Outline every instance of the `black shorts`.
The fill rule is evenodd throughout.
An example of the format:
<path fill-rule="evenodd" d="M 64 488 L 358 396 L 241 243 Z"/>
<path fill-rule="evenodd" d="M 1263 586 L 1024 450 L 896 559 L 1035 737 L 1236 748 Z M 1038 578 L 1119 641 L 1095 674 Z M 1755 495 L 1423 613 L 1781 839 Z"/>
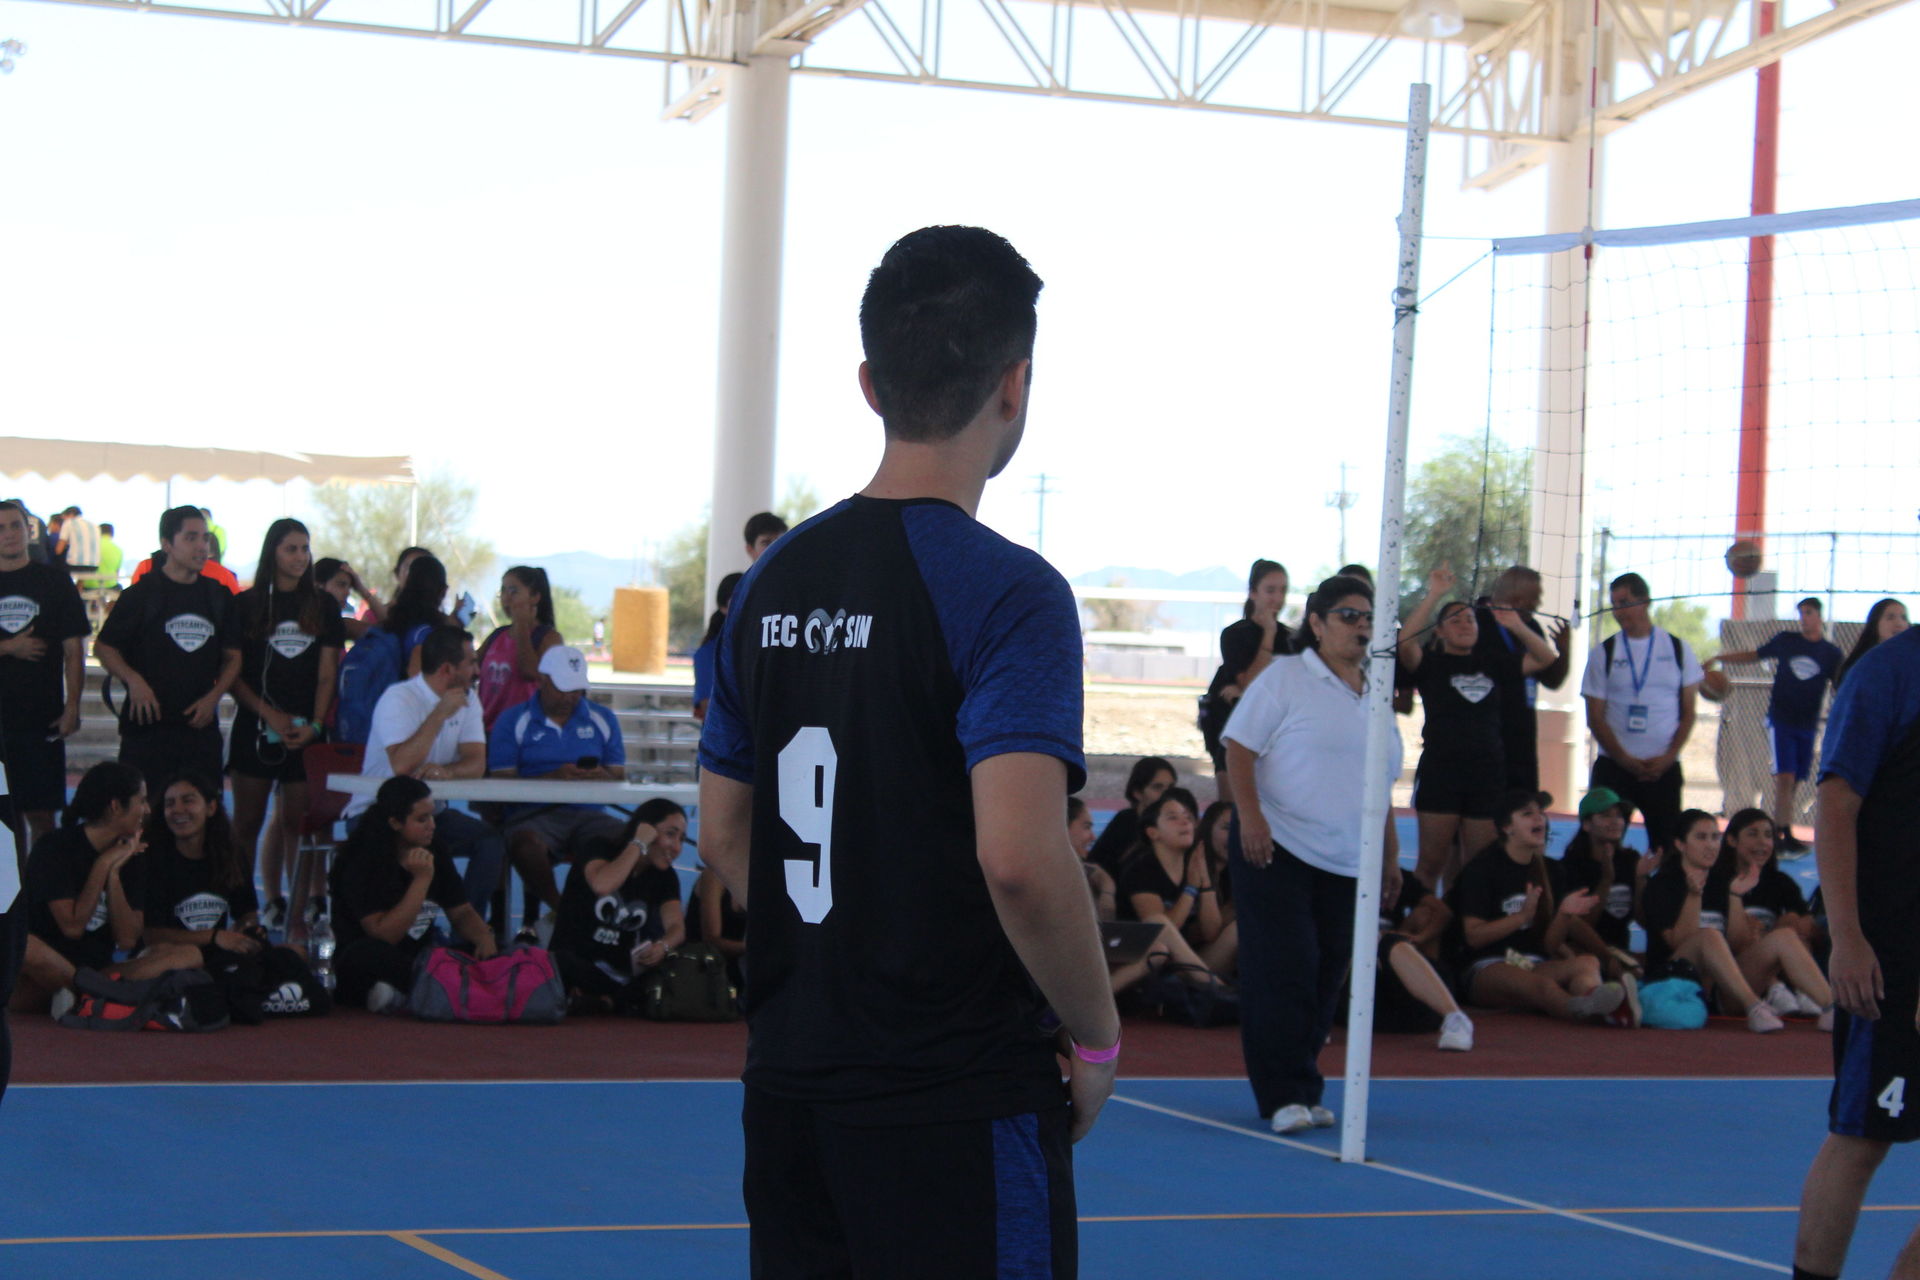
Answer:
<path fill-rule="evenodd" d="M 150 804 L 157 810 L 165 787 L 184 774 L 196 774 L 215 786 L 220 780 L 223 745 L 220 730 L 211 726 L 201 729 L 180 725 L 167 725 L 122 733 L 118 759 L 140 771 L 146 781 Z"/>
<path fill-rule="evenodd" d="M 1413 807 L 1418 812 L 1486 819 L 1493 819 L 1505 782 L 1503 757 L 1497 753 L 1438 752 L 1429 749 L 1423 752 L 1417 768 L 1413 791 Z"/>
<path fill-rule="evenodd" d="M 743 1108 L 746 1155 L 743 1189 L 751 1227 L 751 1274 L 758 1280 L 836 1275 L 907 1276 L 928 1280 L 1007 1276 L 1070 1278 L 1077 1274 L 1077 1229 L 1067 1108 L 1007 1117 L 916 1125 L 864 1127 L 829 1118 L 820 1106 L 783 1099 L 748 1087 Z"/>
<path fill-rule="evenodd" d="M 305 783 L 306 776 L 302 750 L 289 750 L 284 743 L 266 742 L 261 735 L 262 724 L 258 717 L 242 709 L 236 715 L 231 725 L 228 755 L 228 771 L 236 775 L 279 782 Z"/>
<path fill-rule="evenodd" d="M 66 763 L 65 743 L 61 741 L 48 742 L 46 731 L 21 733 L 7 732 L 3 743 L 9 793 L 17 813 L 64 810 L 67 800 Z"/>
<path fill-rule="evenodd" d="M 1915 1026 L 1916 1000 L 1920 995 L 1920 977 L 1909 971 L 1904 977 L 1886 976 L 1886 996 L 1879 1001 L 1881 1016 L 1876 1022 L 1854 1017 L 1836 1006 L 1832 1041 L 1835 1078 L 1829 1101 L 1829 1128 L 1833 1134 L 1901 1144 L 1920 1139 L 1920 1033 Z"/>

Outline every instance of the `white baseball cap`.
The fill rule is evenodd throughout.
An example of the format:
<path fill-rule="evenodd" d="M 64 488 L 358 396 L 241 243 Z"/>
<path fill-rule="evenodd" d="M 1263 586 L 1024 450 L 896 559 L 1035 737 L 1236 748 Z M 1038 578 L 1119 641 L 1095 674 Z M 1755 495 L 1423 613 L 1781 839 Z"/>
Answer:
<path fill-rule="evenodd" d="M 565 645 L 552 647 L 543 654 L 537 670 L 551 679 L 556 689 L 566 693 L 588 689 L 589 682 L 585 657 L 579 649 Z"/>

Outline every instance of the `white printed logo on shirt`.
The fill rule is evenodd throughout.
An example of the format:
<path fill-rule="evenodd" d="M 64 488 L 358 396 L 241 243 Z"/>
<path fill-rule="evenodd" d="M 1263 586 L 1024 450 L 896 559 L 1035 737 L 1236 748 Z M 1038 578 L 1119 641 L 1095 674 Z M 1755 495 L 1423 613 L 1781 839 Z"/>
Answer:
<path fill-rule="evenodd" d="M 1804 681 L 1812 680 L 1818 678 L 1821 673 L 1819 663 L 1814 659 L 1805 655 L 1793 657 L 1788 665 L 1790 670 L 1797 679 Z"/>
<path fill-rule="evenodd" d="M 421 906 L 415 920 L 408 930 L 408 938 L 415 940 L 421 939 L 434 927 L 439 910 L 438 904 L 430 900 L 424 900 Z"/>
<path fill-rule="evenodd" d="M 593 936 L 594 943 L 611 947 L 621 943 L 623 933 L 639 933 L 649 918 L 649 906 L 644 900 L 627 901 L 616 895 L 605 895 L 596 900 L 594 911 L 597 923 Z"/>
<path fill-rule="evenodd" d="M 1701 927 L 1715 930 L 1722 933 L 1726 933 L 1726 916 L 1721 912 L 1701 910 L 1699 914 L 1699 922 Z"/>
<path fill-rule="evenodd" d="M 1470 703 L 1478 704 L 1493 692 L 1495 685 L 1491 678 L 1483 674 L 1459 674 L 1451 677 L 1450 683 L 1457 693 Z"/>
<path fill-rule="evenodd" d="M 228 902 L 222 897 L 209 891 L 190 896 L 176 905 L 175 914 L 182 927 L 191 930 L 214 928 L 228 912 Z"/>
<path fill-rule="evenodd" d="M 110 911 L 109 899 L 107 891 L 103 890 L 86 925 L 85 932 L 91 933 L 106 925 L 109 919 Z"/>
<path fill-rule="evenodd" d="M 1526 904 L 1526 894 L 1509 895 L 1501 904 L 1503 915 L 1516 915 L 1524 909 Z"/>
<path fill-rule="evenodd" d="M 186 613 L 175 616 L 166 622 L 164 630 L 180 649 L 188 653 L 195 652 L 204 646 L 215 634 L 214 624 L 208 619 L 198 614 Z"/>
<path fill-rule="evenodd" d="M 33 623 L 40 611 L 39 603 L 31 598 L 18 595 L 0 597 L 0 630 L 10 634 L 17 634 Z"/>
<path fill-rule="evenodd" d="M 286 659 L 298 658 L 315 642 L 316 637 L 304 632 L 296 621 L 288 620 L 275 627 L 269 638 L 269 644 L 277 654 Z"/>
<path fill-rule="evenodd" d="M 1605 909 L 1610 917 L 1621 920 L 1628 919 L 1631 913 L 1633 893 L 1632 885 L 1615 884 L 1610 886 Z"/>

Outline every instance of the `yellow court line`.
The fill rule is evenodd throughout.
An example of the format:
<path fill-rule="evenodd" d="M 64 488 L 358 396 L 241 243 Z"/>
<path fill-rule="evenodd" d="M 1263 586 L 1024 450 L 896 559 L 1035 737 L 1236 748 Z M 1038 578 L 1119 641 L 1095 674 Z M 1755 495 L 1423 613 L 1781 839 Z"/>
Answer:
<path fill-rule="evenodd" d="M 509 1280 L 505 1276 L 432 1242 L 423 1239 L 415 1233 L 403 1232 L 389 1233 L 391 1238 L 443 1262 L 479 1280 Z"/>
<path fill-rule="evenodd" d="M 370 1229 L 13 1238 L 0 1239 L 0 1246 L 238 1241 L 249 1240 L 405 1237 L 410 1246 L 431 1236 L 527 1236 L 531 1235 L 746 1230 L 750 1224 L 743 1222 L 418 1228 L 406 1231 Z M 1292 1220 L 1299 1221 L 1416 1218 L 1552 1216 L 1555 1212 L 1600 1215 L 1710 1215 L 1798 1213 L 1797 1205 L 1762 1206 L 1611 1207 L 1552 1210 L 1519 1207 L 1345 1211 L 1256 1212 L 1134 1215 L 1085 1215 L 1078 1218 L 1081 1224 L 1112 1224 Z M 1920 1204 L 1863 1205 L 1863 1212 L 1920 1213 Z M 474 1275 L 492 1275 L 482 1270 Z"/>

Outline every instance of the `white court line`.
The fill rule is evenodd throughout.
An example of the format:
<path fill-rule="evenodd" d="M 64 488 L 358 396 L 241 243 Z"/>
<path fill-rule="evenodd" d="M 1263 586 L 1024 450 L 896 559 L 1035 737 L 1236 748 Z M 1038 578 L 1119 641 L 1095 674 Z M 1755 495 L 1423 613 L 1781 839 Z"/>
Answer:
<path fill-rule="evenodd" d="M 588 1085 L 740 1084 L 737 1077 L 680 1078 L 488 1079 L 307 1080 L 213 1081 L 173 1080 L 78 1082 L 46 1082 L 9 1085 L 9 1091 L 146 1088 L 247 1088 L 362 1087 L 398 1086 L 429 1087 Z M 1375 1084 L 1582 1083 L 1799 1083 L 1828 1081 L 1828 1076 L 1450 1076 L 1446 1077 L 1375 1077 Z M 1127 1076 L 1120 1083 L 1205 1083 L 1244 1082 L 1244 1076 Z"/>
<path fill-rule="evenodd" d="M 1385 1163 L 1369 1160 L 1361 1167 L 1573 1221 L 1777 1273 L 1792 1274 L 1788 1267 L 1588 1214 L 1522 1198 Z M 1304 1152 L 1329 1160 L 1337 1159 L 1337 1154 L 1329 1149 L 1271 1133 L 1263 1133 L 1233 1124 L 1116 1094 L 1110 1100 L 1212 1128 Z"/>

